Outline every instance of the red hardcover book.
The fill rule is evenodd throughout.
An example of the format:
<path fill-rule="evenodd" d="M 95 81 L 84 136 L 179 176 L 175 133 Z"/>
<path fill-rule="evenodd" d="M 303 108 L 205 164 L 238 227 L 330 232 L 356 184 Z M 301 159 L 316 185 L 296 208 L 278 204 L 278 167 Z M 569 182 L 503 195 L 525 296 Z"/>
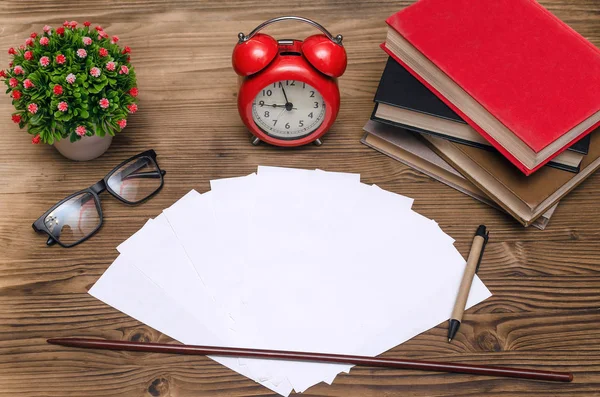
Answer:
<path fill-rule="evenodd" d="M 387 22 L 390 27 L 386 41 L 382 47 L 437 95 L 523 172 L 529 175 L 600 125 L 600 50 L 533 0 L 421 0 L 390 17 Z"/>

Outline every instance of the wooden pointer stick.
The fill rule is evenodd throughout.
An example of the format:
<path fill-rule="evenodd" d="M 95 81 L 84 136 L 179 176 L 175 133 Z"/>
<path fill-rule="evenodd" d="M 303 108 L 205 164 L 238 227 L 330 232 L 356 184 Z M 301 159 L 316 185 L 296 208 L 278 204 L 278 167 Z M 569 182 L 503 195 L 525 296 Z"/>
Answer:
<path fill-rule="evenodd" d="M 573 378 L 572 373 L 546 371 L 517 368 L 494 367 L 478 365 L 408 360 L 346 355 L 253 349 L 169 344 L 147 343 L 93 339 L 71 338 L 47 339 L 47 343 L 73 347 L 100 349 L 196 355 L 228 356 L 267 359 L 276 359 L 298 361 L 311 361 L 325 363 L 349 364 L 363 366 L 434 371 L 503 377 L 507 377 L 560 382 L 570 382 Z"/>

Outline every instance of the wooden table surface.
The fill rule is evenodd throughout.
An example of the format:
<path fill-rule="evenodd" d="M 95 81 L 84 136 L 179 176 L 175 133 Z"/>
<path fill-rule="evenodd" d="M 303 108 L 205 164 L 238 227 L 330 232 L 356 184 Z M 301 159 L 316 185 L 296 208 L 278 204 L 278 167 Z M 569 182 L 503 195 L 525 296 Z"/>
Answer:
<path fill-rule="evenodd" d="M 446 325 L 441 325 L 388 352 L 383 356 L 537 368 L 575 372 L 575 381 L 569 385 L 460 375 L 356 367 L 349 375 L 340 375 L 331 386 L 320 384 L 306 391 L 307 396 L 532 396 L 600 396 L 600 172 L 590 178 L 561 202 L 546 231 L 523 228 L 509 217 L 358 143 L 372 108 L 372 99 L 387 57 L 378 47 L 387 33 L 384 19 L 411 1 L 322 1 L 286 2 L 248 1 L 109 1 L 3 0 L 0 4 L 0 65 L 7 67 L 7 47 L 21 44 L 31 31 L 40 31 L 43 24 L 58 25 L 65 19 L 91 20 L 132 47 L 132 60 L 138 74 L 140 108 L 106 154 L 85 164 L 66 160 L 51 147 L 30 144 L 31 137 L 10 122 L 11 104 L 7 95 L 0 98 L 0 396 L 272 396 L 269 390 L 206 358 L 132 353 L 71 350 L 45 344 L 45 338 L 75 336 L 167 342 L 168 338 L 86 294 L 89 289 L 117 256 L 115 246 L 191 189 L 208 191 L 210 179 L 243 175 L 253 172 L 258 164 L 301 167 L 361 173 L 363 181 L 415 198 L 415 210 L 437 221 L 456 241 L 457 248 L 466 256 L 476 225 L 486 223 L 492 234 L 480 275 L 494 296 L 469 311 L 455 344 L 445 341 Z M 322 145 L 290 150 L 252 146 L 236 110 L 237 81 L 229 59 L 239 31 L 247 32 L 265 19 L 290 13 L 318 20 L 335 34 L 342 33 L 349 58 L 348 70 L 340 80 L 342 107 L 337 121 Z M 70 193 L 93 184 L 121 160 L 148 148 L 156 149 L 160 165 L 168 171 L 163 192 L 145 204 L 131 208 L 103 194 L 104 226 L 96 237 L 72 249 L 45 246 L 45 238 L 34 233 L 30 224 L 52 204 Z M 542 4 L 596 45 L 600 47 L 600 6 L 597 0 L 541 0 Z M 287 22 L 267 29 L 278 38 L 303 38 L 315 32 L 308 25 Z"/>

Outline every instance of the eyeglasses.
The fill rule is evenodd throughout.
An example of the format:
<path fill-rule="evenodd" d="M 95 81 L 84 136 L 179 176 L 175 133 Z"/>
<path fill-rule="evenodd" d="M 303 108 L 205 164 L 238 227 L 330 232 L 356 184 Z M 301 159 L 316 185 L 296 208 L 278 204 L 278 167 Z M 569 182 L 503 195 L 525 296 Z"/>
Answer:
<path fill-rule="evenodd" d="M 122 162 L 97 183 L 86 189 L 77 192 L 63 199 L 53 206 L 31 225 L 36 232 L 48 234 L 47 246 L 57 243 L 66 248 L 72 247 L 86 240 L 96 233 L 102 225 L 103 217 L 100 203 L 99 194 L 107 190 L 110 194 L 126 204 L 137 204 L 148 199 L 157 193 L 163 187 L 165 171 L 160 169 L 156 161 L 156 154 L 154 150 L 148 150 Z"/>

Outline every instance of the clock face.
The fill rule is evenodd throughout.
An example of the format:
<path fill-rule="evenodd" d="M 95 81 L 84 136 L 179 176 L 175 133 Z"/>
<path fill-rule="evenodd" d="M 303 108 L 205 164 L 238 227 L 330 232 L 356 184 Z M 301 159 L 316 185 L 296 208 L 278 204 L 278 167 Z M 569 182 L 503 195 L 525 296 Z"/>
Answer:
<path fill-rule="evenodd" d="M 314 132 L 322 123 L 325 117 L 325 104 L 321 95 L 316 89 L 308 84 L 295 80 L 283 80 L 264 87 L 255 98 L 252 105 L 253 120 L 268 135 L 284 140 L 290 140 L 302 138 Z"/>

